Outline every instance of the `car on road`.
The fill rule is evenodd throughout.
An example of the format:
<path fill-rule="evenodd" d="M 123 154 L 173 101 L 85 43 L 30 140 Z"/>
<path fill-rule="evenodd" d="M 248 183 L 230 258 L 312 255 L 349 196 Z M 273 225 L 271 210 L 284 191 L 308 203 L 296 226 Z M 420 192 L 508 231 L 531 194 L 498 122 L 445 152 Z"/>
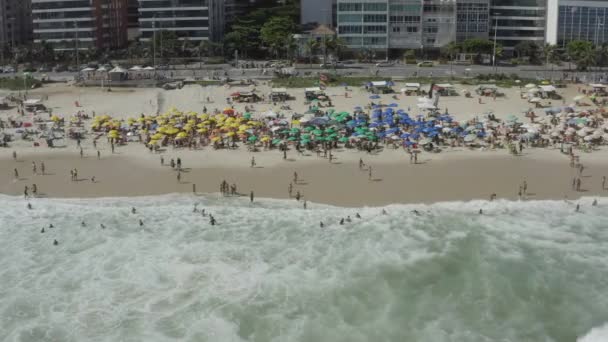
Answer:
<path fill-rule="evenodd" d="M 15 71 L 15 69 L 11 66 L 6 66 L 3 68 L 3 72 L 6 73 L 14 73 Z"/>
<path fill-rule="evenodd" d="M 385 61 L 374 64 L 377 67 L 390 67 L 395 65 L 395 62 L 393 61 Z"/>
<path fill-rule="evenodd" d="M 434 65 L 435 64 L 431 61 L 422 61 L 417 64 L 418 67 L 433 67 Z"/>

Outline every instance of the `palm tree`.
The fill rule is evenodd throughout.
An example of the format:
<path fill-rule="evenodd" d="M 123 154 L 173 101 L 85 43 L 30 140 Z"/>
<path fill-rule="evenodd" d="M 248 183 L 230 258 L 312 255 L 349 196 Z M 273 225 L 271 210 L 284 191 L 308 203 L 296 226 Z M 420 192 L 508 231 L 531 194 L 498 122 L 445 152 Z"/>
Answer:
<path fill-rule="evenodd" d="M 319 45 L 317 40 L 310 38 L 306 43 L 306 52 L 308 56 L 310 66 L 312 69 L 312 58 L 315 52 Z"/>
<path fill-rule="evenodd" d="M 333 53 L 338 60 L 339 60 L 342 53 L 347 47 L 346 43 L 343 39 L 336 36 L 331 37 L 326 43 L 329 49 L 329 51 L 333 52 Z"/>
<path fill-rule="evenodd" d="M 295 54 L 295 53 L 298 49 L 298 46 L 296 41 L 293 35 L 289 35 L 285 38 L 284 47 L 286 55 L 287 58 L 290 59 L 294 58 Z"/>

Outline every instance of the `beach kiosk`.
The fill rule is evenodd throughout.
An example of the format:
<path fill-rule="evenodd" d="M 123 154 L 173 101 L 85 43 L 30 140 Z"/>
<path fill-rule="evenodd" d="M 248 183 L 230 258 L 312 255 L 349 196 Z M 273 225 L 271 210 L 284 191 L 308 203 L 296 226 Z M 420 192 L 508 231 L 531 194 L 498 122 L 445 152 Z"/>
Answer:
<path fill-rule="evenodd" d="M 310 88 L 305 88 L 305 97 L 307 101 L 319 100 L 324 99 L 322 100 L 327 99 L 327 98 L 324 92 L 318 87 L 314 87 Z"/>
<path fill-rule="evenodd" d="M 289 96 L 286 88 L 273 88 L 271 91 L 270 96 L 270 100 L 273 102 L 281 102 L 285 101 L 289 99 Z"/>
<path fill-rule="evenodd" d="M 401 89 L 401 93 L 402 93 L 407 96 L 413 96 L 411 95 L 417 96 L 419 95 L 421 86 L 420 83 L 406 83 L 404 88 Z"/>
<path fill-rule="evenodd" d="M 454 85 L 447 83 L 445 84 L 437 84 L 436 83 L 435 88 L 438 94 L 442 96 L 457 96 L 458 94 L 456 90 L 455 89 Z"/>
<path fill-rule="evenodd" d="M 561 97 L 557 92 L 557 90 L 555 86 L 551 85 L 543 85 L 539 86 L 541 98 L 549 99 L 553 99 L 557 100 L 561 99 Z"/>
<path fill-rule="evenodd" d="M 394 91 L 392 88 L 392 83 L 390 83 L 386 81 L 375 81 L 368 83 L 368 89 L 371 93 L 376 94 L 384 94 L 393 93 Z"/>
<path fill-rule="evenodd" d="M 46 108 L 43 104 L 41 99 L 28 99 L 23 102 L 24 107 L 26 111 L 34 112 L 37 110 L 45 110 Z"/>
<path fill-rule="evenodd" d="M 116 66 L 118 67 L 116 67 L 109 71 L 109 77 L 111 81 L 122 81 L 127 79 L 127 75 L 128 71 L 126 69 Z"/>
<path fill-rule="evenodd" d="M 598 95 L 599 96 L 607 96 L 608 94 L 606 91 L 606 87 L 608 86 L 601 84 L 589 84 L 590 87 L 592 87 L 592 92 Z"/>

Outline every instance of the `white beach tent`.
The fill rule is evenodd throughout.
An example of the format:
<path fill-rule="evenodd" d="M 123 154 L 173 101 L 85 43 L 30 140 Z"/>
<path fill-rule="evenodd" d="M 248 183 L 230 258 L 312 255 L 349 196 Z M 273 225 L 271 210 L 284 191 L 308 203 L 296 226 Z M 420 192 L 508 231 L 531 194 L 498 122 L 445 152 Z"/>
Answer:
<path fill-rule="evenodd" d="M 127 70 L 118 66 L 109 71 L 109 73 L 126 73 L 127 71 Z"/>
<path fill-rule="evenodd" d="M 151 71 L 155 70 L 154 67 L 148 66 L 143 69 L 147 71 Z"/>
<path fill-rule="evenodd" d="M 142 67 L 138 66 L 134 66 L 130 68 L 129 71 L 142 71 L 143 69 Z"/>
<path fill-rule="evenodd" d="M 82 69 L 81 72 L 95 72 L 96 70 L 96 69 L 89 67 Z"/>

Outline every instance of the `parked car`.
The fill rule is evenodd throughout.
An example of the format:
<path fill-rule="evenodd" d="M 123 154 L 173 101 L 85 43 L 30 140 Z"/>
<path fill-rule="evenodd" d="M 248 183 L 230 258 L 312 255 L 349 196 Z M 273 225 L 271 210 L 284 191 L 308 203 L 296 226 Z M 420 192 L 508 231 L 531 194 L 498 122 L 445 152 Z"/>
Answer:
<path fill-rule="evenodd" d="M 435 64 L 431 61 L 422 61 L 417 64 L 418 67 L 433 67 L 434 65 Z"/>
<path fill-rule="evenodd" d="M 11 66 L 6 66 L 3 68 L 3 72 L 6 73 L 14 73 L 15 71 L 15 69 Z"/>

